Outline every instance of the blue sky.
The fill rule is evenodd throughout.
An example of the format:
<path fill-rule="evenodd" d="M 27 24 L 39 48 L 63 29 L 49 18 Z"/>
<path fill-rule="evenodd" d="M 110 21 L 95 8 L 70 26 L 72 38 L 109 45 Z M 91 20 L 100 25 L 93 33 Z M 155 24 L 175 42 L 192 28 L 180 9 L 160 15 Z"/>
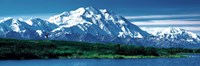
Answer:
<path fill-rule="evenodd" d="M 200 13 L 200 1 L 198 0 L 0 0 L 0 15 L 3 16 L 22 15 L 41 14 L 51 14 L 60 13 L 60 12 L 73 10 L 78 8 L 81 7 L 93 6 L 97 8 L 105 8 L 113 11 L 123 15 L 130 15 L 128 14 L 135 15 L 142 15 L 161 14 L 189 14 L 194 13 L 192 14 Z"/>
<path fill-rule="evenodd" d="M 127 19 L 135 24 L 140 26 L 142 29 L 150 31 L 156 29 L 161 28 L 165 28 L 170 26 L 175 27 L 183 28 L 194 32 L 200 34 L 200 0 L 0 0 L 0 19 L 1 19 L 5 17 L 22 18 L 26 19 L 32 17 L 49 18 L 47 17 L 61 13 L 65 11 L 69 11 L 74 10 L 80 7 L 95 6 L 93 7 L 107 9 L 113 11 L 118 14 L 125 16 Z M 152 28 L 150 30 L 149 26 L 150 27 Z"/>

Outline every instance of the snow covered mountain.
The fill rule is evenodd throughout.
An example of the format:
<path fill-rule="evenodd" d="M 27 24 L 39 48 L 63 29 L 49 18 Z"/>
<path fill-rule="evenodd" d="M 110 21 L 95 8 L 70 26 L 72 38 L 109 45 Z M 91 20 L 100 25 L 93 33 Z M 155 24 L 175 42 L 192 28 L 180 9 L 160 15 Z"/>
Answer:
<path fill-rule="evenodd" d="M 88 42 L 101 43 L 114 43 L 129 44 L 133 44 L 143 46 L 164 47 L 168 47 L 166 48 L 172 47 L 193 48 L 200 48 L 200 36 L 197 35 L 191 32 L 187 31 L 183 29 L 175 28 L 170 27 L 162 31 L 158 31 L 153 35 L 150 34 L 145 31 L 142 30 L 137 26 L 131 23 L 123 17 L 105 9 L 97 9 L 93 7 L 87 7 L 85 8 L 81 7 L 76 10 L 68 12 L 64 12 L 60 14 L 51 17 L 47 20 L 45 20 L 38 18 L 32 18 L 26 21 L 19 19 L 6 18 L 2 20 L 0 20 L 0 38 L 6 38 L 25 39 L 29 39 L 40 40 L 44 39 L 57 40 L 78 41 Z"/>
<path fill-rule="evenodd" d="M 199 48 L 200 46 L 200 36 L 198 36 L 198 35 L 191 32 L 187 31 L 183 29 L 170 27 L 162 31 L 157 31 L 155 35 L 150 37 L 147 37 L 142 40 L 142 44 L 145 46 L 149 46 L 160 47 L 168 47 L 166 48 L 173 47 L 177 47 L 192 48 Z"/>
<path fill-rule="evenodd" d="M 52 34 L 49 36 L 53 39 L 69 40 L 93 42 L 102 42 L 127 43 L 132 43 L 134 38 L 141 38 L 149 35 L 148 33 L 142 30 L 138 27 L 137 26 L 132 24 L 127 20 L 123 17 L 105 9 L 97 9 L 93 7 L 88 7 L 86 8 L 80 8 L 74 11 L 68 12 L 63 12 L 62 14 L 56 15 L 50 18 L 49 21 L 50 22 L 60 26 L 60 27 L 52 31 L 53 34 Z"/>
<path fill-rule="evenodd" d="M 57 25 L 52 24 L 49 22 L 38 18 L 27 20 L 29 21 L 22 21 L 19 19 L 6 18 L 6 19 L 0 21 L 0 37 L 3 38 L 8 38 L 23 39 L 45 39 L 45 34 L 47 34 L 47 33 L 52 31 L 53 29 L 57 28 Z"/>
<path fill-rule="evenodd" d="M 151 35 L 145 31 L 141 30 L 140 28 L 135 25 L 132 24 L 127 20 L 123 17 L 105 9 L 97 9 L 93 7 L 87 7 L 85 8 L 81 7 L 76 10 L 68 12 L 64 12 L 58 15 L 51 17 L 47 21 L 42 19 L 38 18 L 31 19 L 26 21 L 22 21 L 17 19 L 7 19 L 3 20 L 0 22 L 2 31 L 1 32 L 1 37 L 6 38 L 28 39 L 45 39 L 45 37 L 48 37 L 48 39 L 57 40 L 64 40 L 77 41 L 94 42 L 113 43 L 122 43 L 131 44 L 133 43 L 135 38 L 141 38 Z"/>

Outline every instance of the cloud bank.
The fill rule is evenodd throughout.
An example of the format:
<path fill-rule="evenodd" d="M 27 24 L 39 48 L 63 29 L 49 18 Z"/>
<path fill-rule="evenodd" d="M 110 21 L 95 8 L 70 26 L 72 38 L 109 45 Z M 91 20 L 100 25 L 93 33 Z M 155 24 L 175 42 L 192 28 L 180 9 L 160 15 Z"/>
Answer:
<path fill-rule="evenodd" d="M 124 17 L 131 21 L 134 24 L 139 26 L 140 28 L 149 32 L 150 33 L 152 33 L 159 30 L 162 30 L 169 27 L 174 27 L 183 29 L 194 32 L 200 35 L 200 20 L 195 20 L 197 19 L 196 18 L 199 18 L 200 19 L 200 14 L 184 14 L 182 15 L 154 15 L 138 16 L 128 16 Z M 132 21 L 130 20 L 136 20 L 139 19 L 142 21 Z M 180 18 L 191 18 L 189 19 L 178 19 Z M 142 20 L 144 19 L 149 19 L 147 20 Z M 192 19 L 194 18 L 195 18 L 196 19 Z M 160 19 L 161 18 L 163 19 Z M 158 20 L 159 19 L 161 20 Z"/>

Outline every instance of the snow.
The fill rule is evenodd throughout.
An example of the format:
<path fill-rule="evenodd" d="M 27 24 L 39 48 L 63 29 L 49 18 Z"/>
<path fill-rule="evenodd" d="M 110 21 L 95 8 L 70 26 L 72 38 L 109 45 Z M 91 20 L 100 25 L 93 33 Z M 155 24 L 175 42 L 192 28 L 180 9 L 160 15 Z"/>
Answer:
<path fill-rule="evenodd" d="M 12 24 L 10 26 L 13 31 L 18 32 L 20 31 L 19 25 L 17 20 L 13 20 Z"/>
<path fill-rule="evenodd" d="M 126 25 L 125 21 L 121 20 L 118 21 L 118 22 L 123 25 Z"/>
<path fill-rule="evenodd" d="M 76 10 L 72 11 L 70 11 L 68 15 L 64 16 L 61 15 L 65 14 L 68 13 L 68 12 L 60 14 L 50 18 L 49 21 L 54 22 L 58 22 L 54 24 L 60 25 L 65 28 L 70 29 L 75 26 L 79 27 L 80 30 L 85 31 L 84 33 L 88 33 L 94 35 L 115 35 L 119 37 L 123 37 L 126 38 L 128 36 L 134 38 L 134 33 L 130 33 L 135 31 L 136 30 L 140 30 L 142 29 L 135 28 L 135 30 L 134 30 L 129 28 L 125 21 L 118 15 L 116 15 L 113 13 L 112 13 L 105 9 L 97 9 L 93 7 L 87 7 L 85 8 L 81 7 Z M 90 29 L 91 27 L 93 31 L 88 31 L 90 26 Z M 53 32 L 57 31 L 58 30 L 54 30 Z M 87 18 L 82 18 L 85 17 Z"/>
<path fill-rule="evenodd" d="M 85 12 L 85 8 L 82 7 L 74 11 L 72 11 L 69 13 L 75 16 L 81 15 Z"/>
<path fill-rule="evenodd" d="M 27 24 L 32 25 L 34 24 L 32 23 L 31 19 L 30 19 L 26 21 Z"/>
<path fill-rule="evenodd" d="M 162 31 L 159 31 L 156 34 L 161 36 L 166 36 L 166 37 L 169 37 L 170 36 L 170 38 L 177 38 L 177 36 L 179 36 L 179 35 L 184 35 L 182 37 L 184 37 L 188 35 L 188 37 L 192 37 L 192 38 L 197 39 L 198 37 L 197 37 L 197 34 L 194 34 L 195 33 L 190 32 L 183 29 L 180 29 L 180 28 L 174 28 L 174 27 L 170 27 Z M 185 36 L 184 36 L 185 35 Z"/>
<path fill-rule="evenodd" d="M 86 23 L 91 24 L 89 23 L 82 18 L 81 15 L 83 15 L 84 11 L 85 13 L 85 8 L 82 7 L 76 10 L 68 12 L 70 13 L 66 12 L 65 12 L 61 14 L 57 15 L 53 17 L 50 17 L 49 21 L 54 23 L 58 25 L 62 25 L 61 24 L 63 25 L 64 24 L 63 28 L 64 27 L 71 27 L 79 24 L 83 24 Z M 87 14 L 86 16 L 88 17 L 92 17 L 92 15 Z M 63 16 L 64 15 L 66 16 Z"/>
<path fill-rule="evenodd" d="M 101 19 L 101 15 L 95 15 L 96 20 L 100 20 Z"/>
<path fill-rule="evenodd" d="M 63 27 L 60 27 L 55 29 L 51 32 L 55 32 L 63 29 Z"/>
<path fill-rule="evenodd" d="M 48 21 L 57 25 L 62 24 L 62 20 L 64 19 L 68 19 L 68 17 L 66 17 L 70 14 L 68 12 L 64 12 L 58 15 L 56 15 L 54 16 L 49 18 Z"/>
<path fill-rule="evenodd" d="M 3 29 L 2 27 L 0 30 L 3 31 L 5 30 Z"/>
<path fill-rule="evenodd" d="M 124 33 L 127 33 L 125 27 L 123 27 L 121 28 Z"/>
<path fill-rule="evenodd" d="M 198 35 L 191 32 L 188 32 L 189 35 L 193 38 L 197 39 L 198 37 L 196 36 Z"/>
<path fill-rule="evenodd" d="M 187 39 L 188 42 L 192 42 L 194 40 L 190 39 Z"/>
<path fill-rule="evenodd" d="M 200 39 L 197 34 L 191 32 L 183 29 L 171 27 L 165 29 L 164 30 L 155 32 L 155 36 L 154 34 L 155 37 L 151 37 L 151 38 L 146 40 L 147 42 L 148 40 L 150 44 L 151 43 L 155 44 L 154 46 L 158 45 L 164 47 L 190 47 L 190 45 L 199 44 L 200 44 Z"/>
<path fill-rule="evenodd" d="M 41 37 L 43 32 L 40 30 L 36 30 L 36 31 L 39 35 Z"/>
<path fill-rule="evenodd" d="M 160 33 L 160 35 L 169 34 L 178 34 L 182 32 L 181 29 L 172 27 L 170 27 L 166 29 Z"/>
<path fill-rule="evenodd" d="M 10 26 L 13 31 L 18 32 L 20 31 L 19 27 L 16 25 L 12 25 L 14 26 Z"/>
<path fill-rule="evenodd" d="M 20 32 L 24 32 L 23 33 L 27 30 L 23 30 Z"/>
<path fill-rule="evenodd" d="M 135 33 L 134 38 L 143 38 L 143 37 L 140 33 L 136 32 L 136 35 Z"/>
<path fill-rule="evenodd" d="M 105 9 L 101 9 L 100 10 L 102 13 L 106 13 L 108 11 Z"/>
<path fill-rule="evenodd" d="M 125 38 L 124 32 L 119 32 L 119 33 L 118 37 L 122 37 Z"/>
<path fill-rule="evenodd" d="M 85 31 L 85 29 L 79 25 L 77 26 L 83 31 Z"/>
<path fill-rule="evenodd" d="M 0 23 L 13 18 L 9 17 L 6 17 L 8 18 L 2 18 L 4 19 L 0 20 Z"/>
<path fill-rule="evenodd" d="M 19 21 L 25 21 L 21 18 L 18 18 Z"/>
<path fill-rule="evenodd" d="M 91 18 L 92 16 L 92 15 L 88 13 L 90 12 L 86 12 L 85 15 L 87 18 Z"/>

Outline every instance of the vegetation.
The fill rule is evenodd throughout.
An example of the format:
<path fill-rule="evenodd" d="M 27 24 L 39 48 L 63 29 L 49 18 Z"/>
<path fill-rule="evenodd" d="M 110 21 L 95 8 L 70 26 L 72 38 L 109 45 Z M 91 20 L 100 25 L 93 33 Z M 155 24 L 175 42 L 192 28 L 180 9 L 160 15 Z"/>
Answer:
<path fill-rule="evenodd" d="M 120 44 L 105 44 L 91 43 L 81 42 L 65 41 L 47 40 L 24 40 L 6 39 L 0 39 L 0 59 L 51 59 L 70 58 L 148 58 L 167 57 L 184 57 L 180 55 L 176 55 L 179 53 L 200 53 L 200 49 L 192 49 L 174 48 L 162 48 L 144 47 L 130 45 Z"/>

